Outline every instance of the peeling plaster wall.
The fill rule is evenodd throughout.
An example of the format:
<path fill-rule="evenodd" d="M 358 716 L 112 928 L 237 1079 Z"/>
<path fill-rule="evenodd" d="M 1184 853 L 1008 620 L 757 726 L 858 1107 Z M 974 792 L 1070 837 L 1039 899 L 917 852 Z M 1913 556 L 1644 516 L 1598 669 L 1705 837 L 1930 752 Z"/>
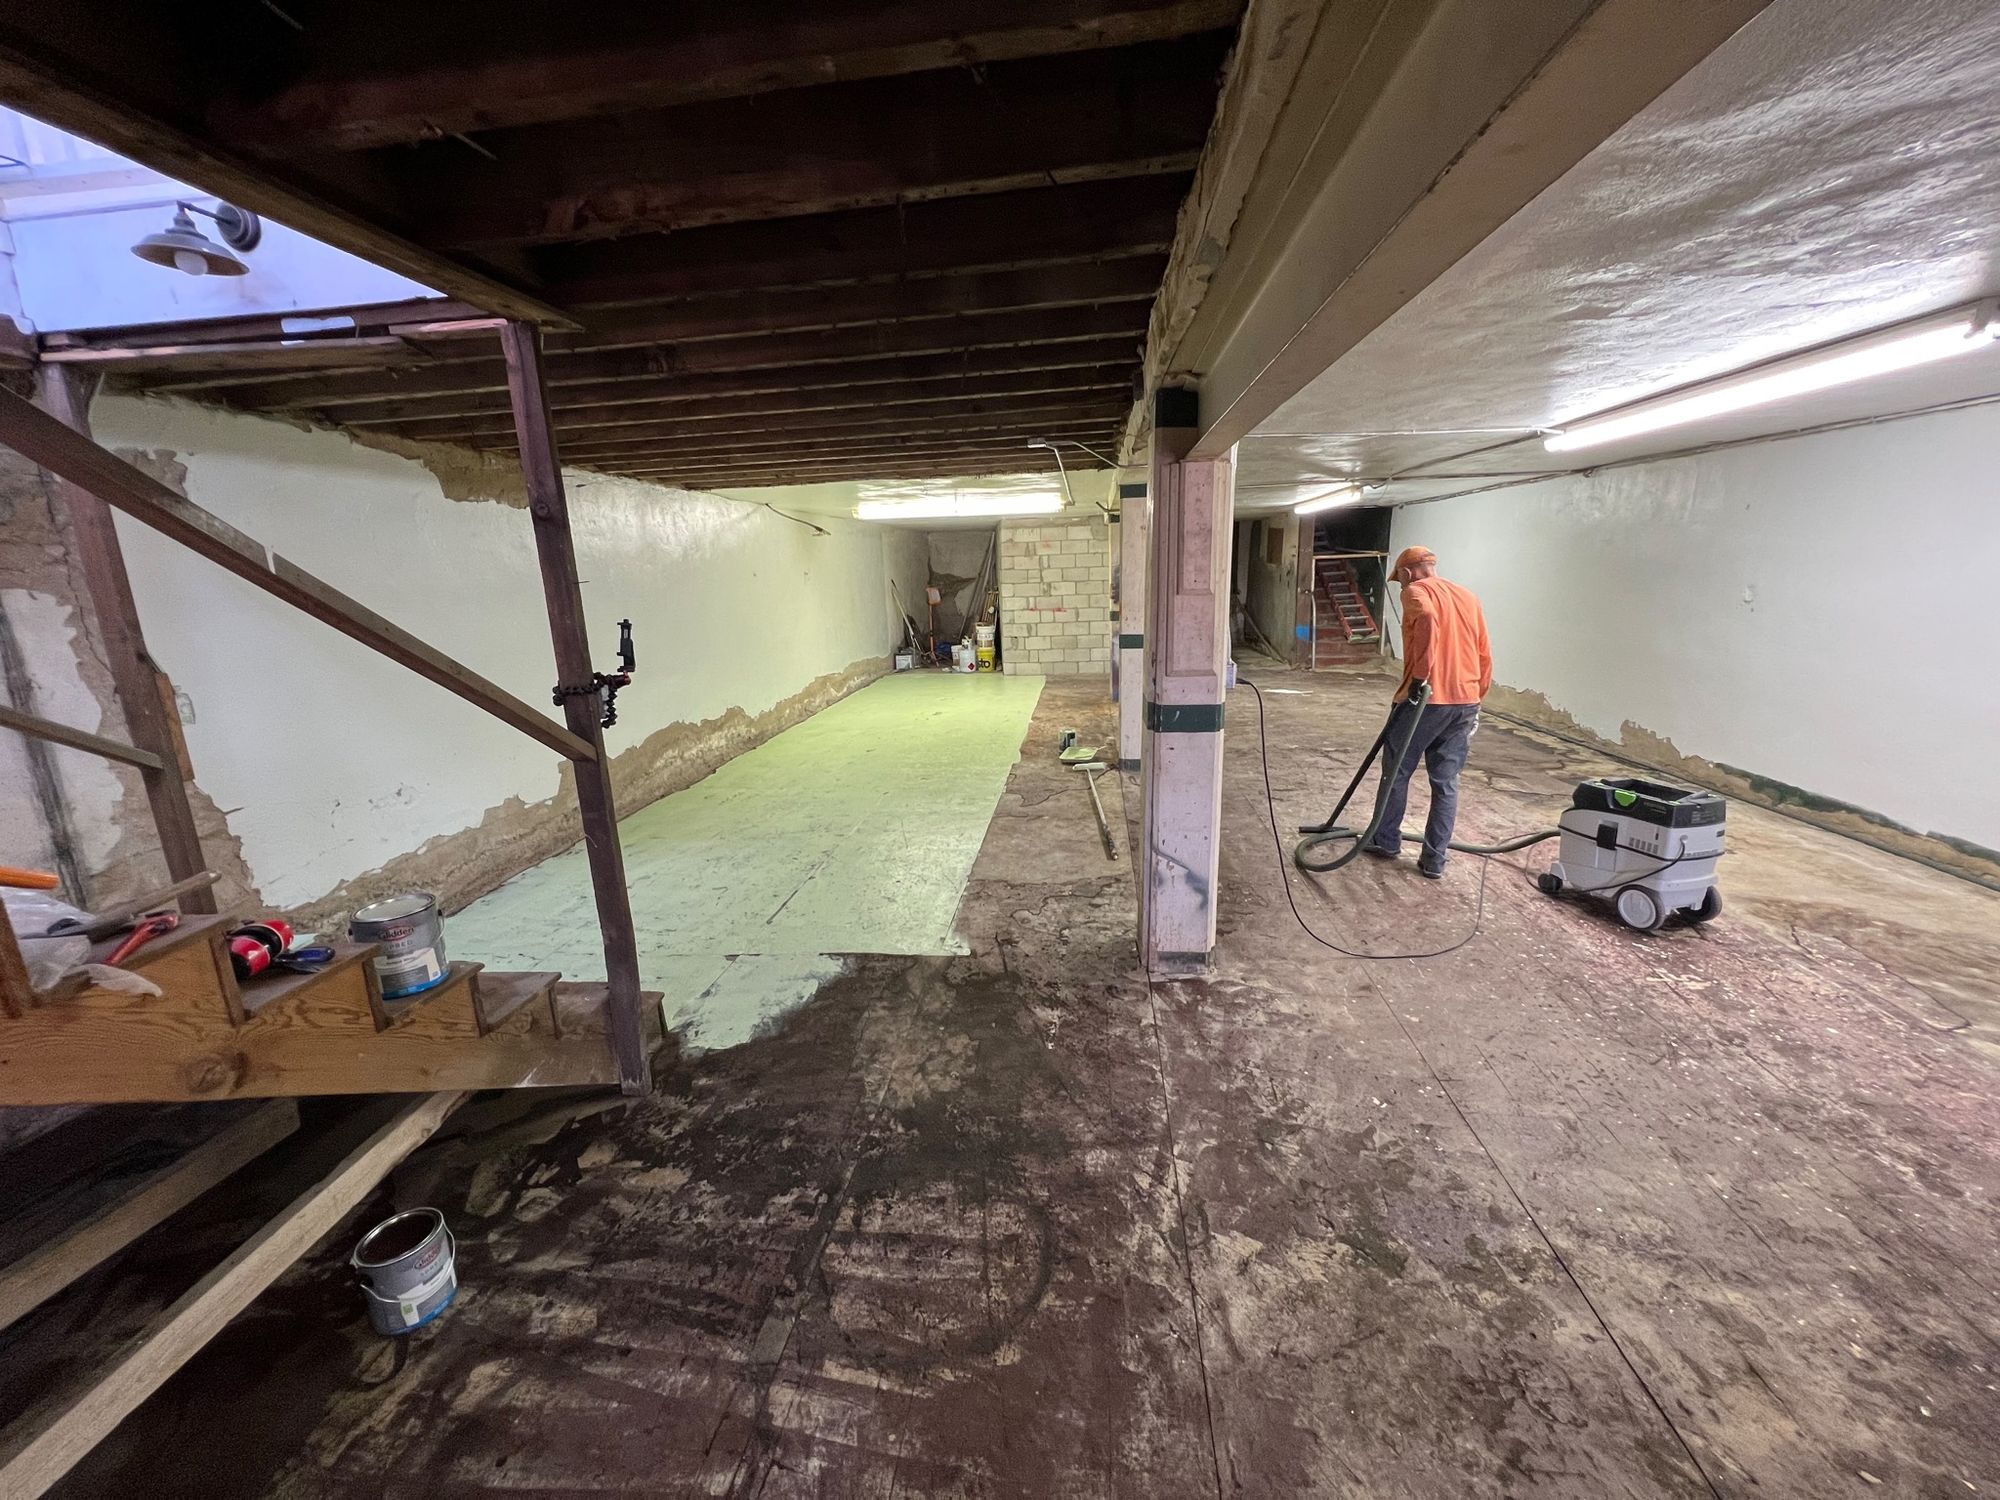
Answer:
<path fill-rule="evenodd" d="M 1991 761 L 2000 739 L 2000 696 L 1992 687 L 1993 593 L 2000 562 L 2000 508 L 1993 504 L 1993 455 L 2000 450 L 2000 408 L 1990 406 L 1614 470 L 1396 510 L 1391 550 L 1418 543 L 1438 552 L 1441 572 L 1481 594 L 1491 626 L 1499 685 L 1538 695 L 1593 734 L 1734 768 L 1879 815 L 1920 834 L 2000 850 L 2000 783 Z"/>
<path fill-rule="evenodd" d="M 151 649 L 193 706 L 185 731 L 200 788 L 222 807 L 260 899 L 272 909 L 309 909 L 366 888 L 366 875 L 398 860 L 398 874 L 448 883 L 461 864 L 482 870 L 462 900 L 577 834 L 554 800 L 568 789 L 560 759 L 488 715 L 120 516 L 118 525 Z M 620 616 L 634 619 L 640 670 L 607 737 L 622 788 L 657 795 L 682 778 L 663 772 L 660 757 L 678 757 L 691 779 L 711 768 L 721 745 L 731 754 L 879 672 L 896 633 L 880 529 L 826 519 L 827 537 L 755 505 L 575 471 L 569 477 L 579 561 L 596 660 L 611 666 Z M 547 706 L 555 672 L 529 520 L 515 502 L 446 497 L 431 466 L 330 432 L 180 403 L 104 396 L 92 411 L 97 438 L 109 447 L 136 452 L 192 499 L 532 704 Z M 413 866 L 406 857 L 429 844 L 439 858 Z M 97 826 L 104 809 L 95 803 L 78 811 Z"/>

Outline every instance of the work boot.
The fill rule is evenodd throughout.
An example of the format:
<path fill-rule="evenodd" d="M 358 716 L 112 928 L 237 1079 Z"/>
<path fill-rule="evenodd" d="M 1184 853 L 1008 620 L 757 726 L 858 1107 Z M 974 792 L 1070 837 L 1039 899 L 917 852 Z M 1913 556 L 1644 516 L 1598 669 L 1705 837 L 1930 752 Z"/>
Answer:
<path fill-rule="evenodd" d="M 1418 871 L 1423 877 L 1432 880 L 1442 880 L 1444 876 L 1444 868 L 1440 866 L 1434 868 L 1419 860 Z"/>
<path fill-rule="evenodd" d="M 1384 860 L 1396 860 L 1401 858 L 1400 849 L 1386 848 L 1370 843 L 1362 845 L 1362 849 L 1365 854 Z"/>

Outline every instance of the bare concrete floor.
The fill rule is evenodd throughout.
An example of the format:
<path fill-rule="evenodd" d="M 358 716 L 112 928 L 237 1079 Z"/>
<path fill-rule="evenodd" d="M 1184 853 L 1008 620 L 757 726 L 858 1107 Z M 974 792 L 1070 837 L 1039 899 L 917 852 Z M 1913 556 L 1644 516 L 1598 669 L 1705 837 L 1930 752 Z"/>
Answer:
<path fill-rule="evenodd" d="M 865 958 L 769 1035 L 679 1066 L 649 1102 L 567 1123 L 459 1139 L 413 1161 L 395 1196 L 439 1202 L 458 1227 L 464 1294 L 394 1362 L 366 1332 L 334 1248 L 284 1281 L 71 1478 L 65 1494 L 172 1496 L 1780 1496 L 2000 1494 L 2000 1069 L 1989 1043 L 2000 960 L 2000 897 L 1782 820 L 1733 811 L 1723 921 L 1638 939 L 1592 908 L 1550 902 L 1528 884 L 1534 853 L 1489 867 L 1481 933 L 1451 956 L 1419 963 L 1351 961 L 1314 944 L 1285 906 L 1265 813 L 1252 699 L 1231 698 L 1221 950 L 1212 982 L 1149 987 L 1132 978 L 1130 861 L 1104 858 L 1080 776 L 1053 764 L 1057 727 L 1110 735 L 1097 684 L 1050 684 L 979 856 L 959 919 L 969 956 Z M 1379 680 L 1274 674 L 1270 724 L 1281 827 L 1318 817 L 1381 716 Z M 1461 858 L 1441 886 L 1372 863 L 1296 889 L 1308 921 L 1347 946 L 1440 946 L 1471 927 L 1481 867 Z M 1490 724 L 1478 737 L 1460 825 L 1474 837 L 1538 826 L 1595 765 L 1579 752 Z"/>

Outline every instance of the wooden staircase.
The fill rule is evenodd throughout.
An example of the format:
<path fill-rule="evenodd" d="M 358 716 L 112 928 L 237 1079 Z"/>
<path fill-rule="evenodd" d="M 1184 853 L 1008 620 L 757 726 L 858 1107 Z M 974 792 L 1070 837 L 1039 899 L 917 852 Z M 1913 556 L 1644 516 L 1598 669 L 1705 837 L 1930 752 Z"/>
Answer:
<path fill-rule="evenodd" d="M 0 1105 L 160 1102 L 263 1097 L 618 1084 L 621 1078 L 608 1033 L 607 986 L 563 982 L 556 972 L 504 973 L 455 962 L 443 983 L 408 999 L 385 1000 L 371 961 L 376 946 L 337 941 L 333 960 L 314 974 L 274 972 L 238 983 L 224 941 L 236 918 L 194 914 L 122 965 L 160 986 L 162 995 L 142 998 L 84 984 L 24 1001 L 13 996 L 0 1017 Z M 658 995 L 645 995 L 648 1051 L 659 1040 Z M 101 959 L 118 940 L 112 937 L 92 957 Z"/>
<path fill-rule="evenodd" d="M 1314 667 L 1355 659 L 1353 647 L 1380 642 L 1380 627 L 1366 602 L 1351 562 L 1343 557 L 1319 557 L 1314 559 Z"/>

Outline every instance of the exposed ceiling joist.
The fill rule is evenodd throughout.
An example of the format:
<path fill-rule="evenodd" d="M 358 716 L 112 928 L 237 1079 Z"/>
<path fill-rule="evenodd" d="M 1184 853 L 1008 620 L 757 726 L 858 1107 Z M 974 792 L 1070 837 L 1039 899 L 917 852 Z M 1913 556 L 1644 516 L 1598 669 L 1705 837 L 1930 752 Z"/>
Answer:
<path fill-rule="evenodd" d="M 579 241 L 755 220 L 782 219 L 1041 186 L 1191 171 L 1205 139 L 1226 38 L 1206 35 L 1142 48 L 1000 64 L 977 73 L 956 69 L 679 108 L 653 114 L 489 134 L 475 155 L 451 141 L 399 154 L 391 170 L 402 202 L 422 205 L 419 230 L 425 243 L 458 249 Z"/>
<path fill-rule="evenodd" d="M 1234 25 L 1238 0 L 1013 0 L 1001 7 L 979 0 L 885 6 L 870 0 L 709 0 L 592 11 L 586 28 L 574 12 L 540 2 L 484 4 L 475 18 L 458 5 L 412 6 L 398 2 L 299 8 L 312 15 L 303 73 L 261 99 L 217 108 L 218 135 L 243 149 L 267 155 L 401 145 L 457 134 L 606 116 L 814 85 L 1140 44 Z"/>
<path fill-rule="evenodd" d="M 550 405 L 558 415 L 577 407 L 696 401 L 733 396 L 771 396 L 829 389 L 904 385 L 916 382 L 962 382 L 997 375 L 1125 364 L 1130 358 L 1136 339 L 1126 336 L 988 350 L 957 351 L 745 372 L 581 383 L 550 387 Z M 322 408 L 319 415 L 359 428 L 450 418 L 504 417 L 510 412 L 505 392 L 473 391 L 407 401 L 395 400 Z"/>
<path fill-rule="evenodd" d="M 207 328 L 174 338 L 121 329 L 73 341 L 64 357 L 110 367 L 132 385 L 352 426 L 381 440 L 509 444 L 512 428 L 487 314 L 549 325 L 550 404 L 564 444 L 614 444 L 609 456 L 816 469 L 919 455 L 987 463 L 1024 443 L 1023 426 L 1062 421 L 1097 445 L 1127 409 L 1152 298 L 1200 152 L 1244 0 L 939 0 L 884 6 L 873 0 L 705 0 L 568 13 L 539 1 L 287 0 L 283 7 L 159 7 L 142 0 L 75 0 L 0 16 L 0 97 L 201 187 L 411 276 L 458 300 L 413 310 L 410 325 L 356 322 L 350 329 Z"/>

